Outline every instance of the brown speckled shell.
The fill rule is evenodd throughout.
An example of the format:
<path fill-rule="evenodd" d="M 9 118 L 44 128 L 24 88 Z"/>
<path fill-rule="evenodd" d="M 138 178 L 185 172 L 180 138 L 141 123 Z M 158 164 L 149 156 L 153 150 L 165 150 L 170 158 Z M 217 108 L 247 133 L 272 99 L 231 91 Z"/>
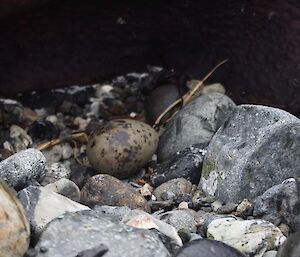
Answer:
<path fill-rule="evenodd" d="M 93 167 L 97 172 L 109 174 L 119 178 L 127 178 L 134 174 L 149 161 L 157 149 L 158 141 L 158 133 L 151 127 L 143 122 L 127 119 L 120 120 L 114 120 L 109 122 L 102 127 L 96 130 L 90 137 L 87 146 L 87 155 L 90 162 Z"/>

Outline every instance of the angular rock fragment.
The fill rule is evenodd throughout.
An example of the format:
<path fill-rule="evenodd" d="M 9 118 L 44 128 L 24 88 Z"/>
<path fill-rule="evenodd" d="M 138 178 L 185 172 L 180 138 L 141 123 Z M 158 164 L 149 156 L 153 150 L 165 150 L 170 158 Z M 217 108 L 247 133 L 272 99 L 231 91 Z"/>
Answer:
<path fill-rule="evenodd" d="M 185 178 L 194 184 L 198 184 L 200 179 L 201 173 L 202 162 L 203 162 L 206 151 L 204 145 L 196 144 L 185 149 L 179 152 L 174 154 L 167 160 L 161 163 L 159 163 L 155 169 L 155 172 L 151 178 L 152 184 L 156 187 L 163 183 L 172 179 L 179 178 Z"/>
<path fill-rule="evenodd" d="M 212 94 L 203 95 L 197 98 L 187 105 L 175 115 L 175 116 L 167 125 L 165 130 L 161 136 L 159 141 L 158 152 L 158 157 L 161 162 L 170 158 L 175 153 L 182 150 L 191 145 L 198 144 L 208 145 L 213 135 L 229 116 L 236 106 L 231 99 L 224 95 L 219 93 L 210 93 Z"/>
<path fill-rule="evenodd" d="M 283 243 L 286 238 L 277 227 L 275 227 L 272 223 L 262 220 L 237 220 L 234 218 L 221 218 L 219 219 L 215 219 L 208 224 L 207 231 L 207 236 L 208 238 L 220 241 L 229 245 L 248 255 L 254 255 L 259 253 L 262 249 L 269 250 L 273 250 L 279 247 Z"/>
<path fill-rule="evenodd" d="M 83 210 L 87 210 L 90 208 L 88 207 L 73 201 L 68 198 L 54 192 L 48 189 L 41 187 L 35 187 L 31 186 L 24 189 L 18 193 L 18 197 L 20 201 L 24 207 L 27 219 L 29 220 L 31 227 L 33 233 L 35 238 L 39 236 L 44 227 L 52 220 L 57 217 L 67 212 L 75 212 Z"/>

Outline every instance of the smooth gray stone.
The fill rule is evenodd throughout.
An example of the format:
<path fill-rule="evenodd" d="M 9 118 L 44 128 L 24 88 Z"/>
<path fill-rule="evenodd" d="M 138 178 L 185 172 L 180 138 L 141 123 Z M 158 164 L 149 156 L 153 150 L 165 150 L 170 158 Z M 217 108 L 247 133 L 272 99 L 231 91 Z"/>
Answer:
<path fill-rule="evenodd" d="M 17 153 L 0 162 L 0 178 L 7 182 L 9 185 L 17 190 L 20 190 L 30 185 L 33 180 L 37 180 L 38 181 L 44 176 L 45 172 L 45 166 L 46 160 L 43 154 L 39 150 L 31 148 L 33 149 L 28 149 Z"/>
<path fill-rule="evenodd" d="M 244 255 L 237 250 L 221 242 L 213 240 L 201 239 L 200 240 L 196 240 L 186 244 L 181 248 L 175 256 L 176 257 L 245 257 L 245 255 Z"/>
<path fill-rule="evenodd" d="M 35 248 L 38 252 L 37 257 L 73 257 L 84 251 L 95 248 L 101 244 L 105 245 L 109 251 L 103 256 L 108 257 L 131 257 L 135 256 L 152 257 L 170 257 L 169 253 L 163 244 L 153 232 L 146 230 L 133 228 L 117 222 L 106 215 L 93 210 L 91 211 L 83 211 L 75 213 L 68 213 L 52 221 L 44 230 L 38 243 Z"/>
<path fill-rule="evenodd" d="M 200 144 L 207 145 L 210 141 L 214 134 L 230 115 L 235 108 L 235 104 L 231 99 L 224 95 L 219 93 L 210 93 L 212 94 L 203 95 L 197 98 L 187 105 L 175 115 L 175 116 L 167 125 L 165 130 L 161 136 L 159 142 L 158 150 L 157 154 L 160 161 L 163 161 L 167 159 L 173 154 L 184 149 L 189 146 L 196 144 Z"/>
<path fill-rule="evenodd" d="M 62 195 L 74 201 L 79 202 L 80 200 L 80 191 L 77 185 L 72 181 L 66 178 L 62 178 L 58 180 L 45 186 L 45 188 Z"/>
<path fill-rule="evenodd" d="M 276 225 L 283 223 L 289 225 L 292 230 L 298 230 L 300 227 L 300 222 L 296 222 L 300 220 L 300 199 L 298 193 L 296 182 L 294 179 L 289 179 L 284 181 L 280 184 L 272 187 L 265 192 L 260 196 L 255 199 L 253 206 L 253 215 L 259 217 L 263 219 L 271 222 Z"/>
<path fill-rule="evenodd" d="M 241 105 L 235 109 L 231 116 L 218 131 L 210 142 L 203 164 L 200 182 L 200 187 L 209 195 L 214 195 L 220 200 L 224 202 L 232 202 L 236 203 L 246 198 L 251 200 L 260 195 L 275 184 L 279 184 L 284 180 L 290 177 L 295 177 L 300 175 L 300 120 L 294 116 L 280 109 L 256 105 Z"/>

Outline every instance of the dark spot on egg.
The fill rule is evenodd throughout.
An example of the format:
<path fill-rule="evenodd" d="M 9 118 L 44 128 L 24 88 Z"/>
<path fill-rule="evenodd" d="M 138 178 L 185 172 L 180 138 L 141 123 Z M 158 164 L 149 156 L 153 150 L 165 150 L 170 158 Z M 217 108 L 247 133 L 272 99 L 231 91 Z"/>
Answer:
<path fill-rule="evenodd" d="M 96 143 L 95 140 L 92 140 L 91 145 L 90 145 L 92 149 L 94 147 Z"/>

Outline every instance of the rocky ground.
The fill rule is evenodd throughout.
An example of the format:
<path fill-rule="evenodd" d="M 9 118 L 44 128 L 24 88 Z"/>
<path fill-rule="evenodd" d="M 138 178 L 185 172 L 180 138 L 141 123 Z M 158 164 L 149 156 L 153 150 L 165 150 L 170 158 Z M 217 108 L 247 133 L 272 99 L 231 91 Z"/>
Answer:
<path fill-rule="evenodd" d="M 191 87 L 196 81 L 185 83 L 154 67 L 148 73 L 142 74 L 131 73 L 104 84 L 81 87 L 74 86 L 64 89 L 19 95 L 14 99 L 0 99 L 0 176 L 3 181 L 0 188 L 1 256 L 52 257 L 166 256 L 233 257 L 293 257 L 300 256 L 300 170 L 300 119 L 282 110 L 260 105 L 236 105 L 225 93 L 221 84 L 207 85 L 198 97 L 180 109 L 168 123 L 165 116 L 159 129 L 151 127 L 159 115 L 173 102 Z"/>

